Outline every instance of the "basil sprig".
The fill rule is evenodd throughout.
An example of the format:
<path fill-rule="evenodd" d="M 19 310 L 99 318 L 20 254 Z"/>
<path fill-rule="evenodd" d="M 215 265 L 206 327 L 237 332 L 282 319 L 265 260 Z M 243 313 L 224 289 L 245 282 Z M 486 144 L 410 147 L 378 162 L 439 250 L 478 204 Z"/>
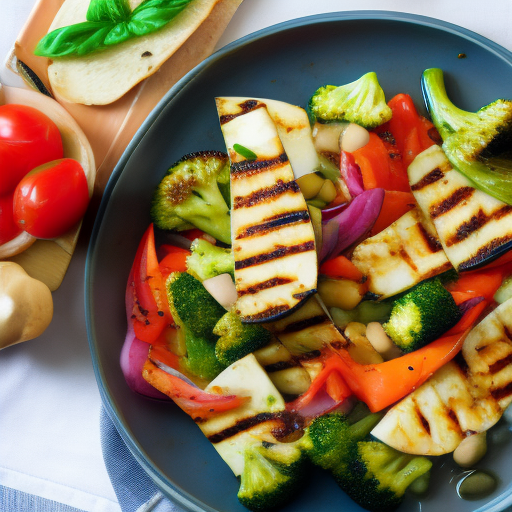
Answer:
<path fill-rule="evenodd" d="M 86 16 L 87 21 L 57 29 L 51 32 L 39 41 L 34 52 L 36 55 L 53 58 L 75 55 L 80 56 L 118 44 L 132 38 L 149 34 L 158 30 L 175 18 L 192 0 L 145 0 L 131 12 L 127 0 L 91 0 Z"/>

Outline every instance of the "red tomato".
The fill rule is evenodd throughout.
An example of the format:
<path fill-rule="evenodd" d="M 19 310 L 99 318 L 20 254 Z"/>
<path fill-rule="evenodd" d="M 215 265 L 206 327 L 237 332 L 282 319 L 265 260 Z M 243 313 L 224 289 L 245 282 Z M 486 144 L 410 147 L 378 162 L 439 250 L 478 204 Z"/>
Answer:
<path fill-rule="evenodd" d="M 0 196 L 0 246 L 11 240 L 21 233 L 22 231 L 14 221 L 13 208 L 13 193 L 4 196 Z"/>
<path fill-rule="evenodd" d="M 37 238 L 55 238 L 65 233 L 77 223 L 84 215 L 88 205 L 89 197 L 87 180 L 80 164 L 75 160 L 67 158 L 50 162 L 35 169 L 25 176 L 18 185 L 14 193 L 14 217 L 18 226 Z"/>
<path fill-rule="evenodd" d="M 20 180 L 31 170 L 47 162 L 58 159 L 63 158 L 63 148 L 61 136 L 58 128 L 50 118 L 41 112 L 34 108 L 22 105 L 8 104 L 0 106 L 0 196 L 12 192 Z"/>

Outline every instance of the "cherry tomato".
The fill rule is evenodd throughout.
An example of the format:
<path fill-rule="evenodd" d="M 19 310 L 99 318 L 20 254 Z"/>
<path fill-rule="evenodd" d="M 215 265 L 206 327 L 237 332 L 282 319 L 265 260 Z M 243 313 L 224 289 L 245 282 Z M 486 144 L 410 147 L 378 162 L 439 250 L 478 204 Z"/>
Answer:
<path fill-rule="evenodd" d="M 0 196 L 0 246 L 11 240 L 21 233 L 22 231 L 14 221 L 13 208 L 13 193 L 4 196 Z"/>
<path fill-rule="evenodd" d="M 0 105 L 0 196 L 12 192 L 18 183 L 29 171 L 47 162 L 58 159 L 63 158 L 63 148 L 61 136 L 58 128 L 50 118 L 36 109 L 28 106 L 12 104 Z"/>
<path fill-rule="evenodd" d="M 14 219 L 18 226 L 35 237 L 48 239 L 57 237 L 65 233 L 71 228 L 82 218 L 86 211 L 89 199 L 87 180 L 80 164 L 75 160 L 67 158 L 47 163 L 31 171 L 20 181 L 14 192 Z"/>

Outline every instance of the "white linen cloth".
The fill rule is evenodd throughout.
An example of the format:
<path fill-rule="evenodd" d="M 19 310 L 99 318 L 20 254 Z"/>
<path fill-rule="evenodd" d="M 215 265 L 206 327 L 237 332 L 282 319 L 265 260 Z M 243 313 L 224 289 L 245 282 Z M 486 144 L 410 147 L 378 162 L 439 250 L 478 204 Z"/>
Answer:
<path fill-rule="evenodd" d="M 0 351 L 0 485 L 90 512 L 119 512 L 120 508 L 103 461 L 100 443 L 100 398 L 93 372 L 85 328 L 83 290 L 86 240 L 81 239 L 63 284 L 54 294 L 55 312 L 52 324 L 40 338 Z M 512 51 L 512 32 L 509 27 L 512 16 L 512 0 L 495 0 L 484 2 L 480 0 L 361 0 L 354 2 L 339 0 L 244 0 L 218 45 L 220 47 L 242 36 L 260 29 L 292 18 L 333 11 L 374 9 L 408 12 L 437 18 L 471 29 Z M 35 0 L 0 0 L 0 64 L 4 59 Z M 0 79 L 8 85 L 16 85 L 19 80 L 1 66 Z M 26 510 L 36 510 L 28 504 Z"/>

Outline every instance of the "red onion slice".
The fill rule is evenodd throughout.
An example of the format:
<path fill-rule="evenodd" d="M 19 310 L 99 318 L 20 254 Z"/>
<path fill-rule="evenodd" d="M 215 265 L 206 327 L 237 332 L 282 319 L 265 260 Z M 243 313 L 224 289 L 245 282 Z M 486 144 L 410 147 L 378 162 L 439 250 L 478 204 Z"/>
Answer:
<path fill-rule="evenodd" d="M 131 318 L 134 304 L 133 297 L 133 288 L 131 283 L 133 282 L 133 268 L 129 276 L 125 296 L 125 301 L 127 321 L 127 332 L 120 356 L 120 366 L 126 381 L 131 390 L 148 397 L 169 400 L 169 398 L 149 384 L 142 376 L 142 369 L 147 359 L 150 346 L 149 344 L 138 339 L 135 335 Z"/>
<path fill-rule="evenodd" d="M 364 192 L 364 189 L 362 175 L 360 169 L 355 160 L 352 154 L 341 150 L 340 157 L 340 172 L 347 186 L 352 197 L 354 197 Z"/>
<path fill-rule="evenodd" d="M 338 256 L 343 251 L 367 235 L 373 226 L 381 210 L 384 197 L 384 190 L 379 188 L 374 188 L 363 192 L 355 197 L 350 204 L 337 215 L 326 221 L 322 220 L 322 247 L 320 257 L 320 261 Z"/>

